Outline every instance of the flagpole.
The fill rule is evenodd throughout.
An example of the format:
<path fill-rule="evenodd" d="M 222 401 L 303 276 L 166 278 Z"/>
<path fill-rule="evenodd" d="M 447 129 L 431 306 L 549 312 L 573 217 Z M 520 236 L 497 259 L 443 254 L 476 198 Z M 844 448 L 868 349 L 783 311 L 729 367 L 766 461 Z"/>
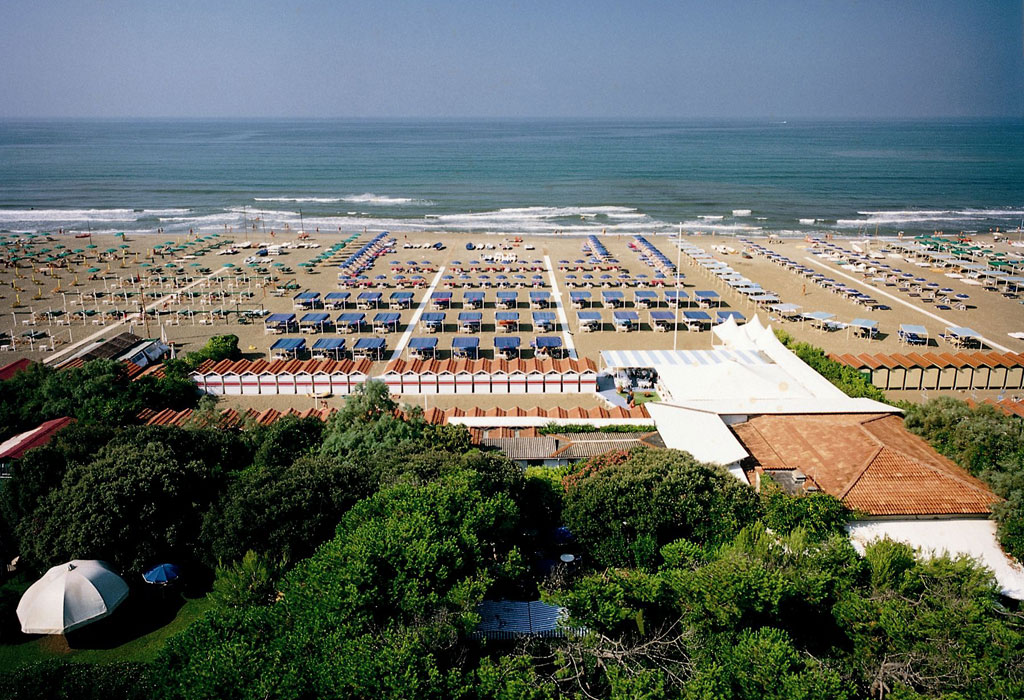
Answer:
<path fill-rule="evenodd" d="M 675 301 L 675 318 L 673 340 L 673 351 L 677 350 L 678 329 L 679 321 L 679 311 L 680 307 L 678 294 L 679 270 L 681 259 L 681 248 L 682 222 L 679 223 L 679 232 L 676 243 L 677 249 L 677 263 L 675 277 L 675 286 L 676 290 Z"/>

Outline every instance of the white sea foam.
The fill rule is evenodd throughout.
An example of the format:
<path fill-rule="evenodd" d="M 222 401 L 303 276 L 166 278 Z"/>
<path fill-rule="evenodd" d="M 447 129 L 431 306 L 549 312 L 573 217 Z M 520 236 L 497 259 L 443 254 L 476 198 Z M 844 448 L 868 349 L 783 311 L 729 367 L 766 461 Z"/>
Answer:
<path fill-rule="evenodd" d="M 852 219 L 840 219 L 835 223 L 840 227 L 852 227 L 882 225 L 896 225 L 926 223 L 954 223 L 1004 219 L 1011 220 L 1024 217 L 1024 208 L 1000 208 L 998 209 L 897 210 L 857 211 L 864 218 Z"/>
<path fill-rule="evenodd" d="M 337 203 L 345 200 L 339 197 L 256 197 L 253 201 L 260 202 L 302 203 Z"/>
<path fill-rule="evenodd" d="M 735 217 L 744 217 L 752 215 L 752 210 L 748 209 L 733 209 L 731 214 Z"/>
<path fill-rule="evenodd" d="M 724 215 L 698 215 L 699 219 L 711 221 L 718 221 L 724 219 Z"/>
<path fill-rule="evenodd" d="M 435 203 L 429 200 L 403 197 L 395 197 L 370 193 L 344 196 L 339 200 L 344 202 L 377 205 L 414 205 L 431 206 Z"/>
<path fill-rule="evenodd" d="M 817 219 L 811 218 L 800 218 L 798 223 L 805 225 L 811 225 L 815 224 L 816 220 Z"/>
<path fill-rule="evenodd" d="M 0 225 L 11 224 L 64 224 L 98 222 L 133 222 L 142 218 L 155 217 L 170 214 L 187 214 L 190 209 L 167 209 L 137 210 L 121 208 L 109 209 L 0 209 Z"/>
<path fill-rule="evenodd" d="M 727 224 L 716 221 L 699 220 L 683 221 L 682 226 L 683 230 L 710 231 L 722 233 L 755 232 L 761 230 L 761 227 L 743 223 L 731 223 Z"/>

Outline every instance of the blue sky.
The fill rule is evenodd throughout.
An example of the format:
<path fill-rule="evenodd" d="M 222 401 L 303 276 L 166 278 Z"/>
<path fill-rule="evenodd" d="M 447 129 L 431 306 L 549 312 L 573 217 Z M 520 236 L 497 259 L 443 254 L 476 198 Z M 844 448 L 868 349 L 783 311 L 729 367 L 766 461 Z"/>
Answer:
<path fill-rule="evenodd" d="M 1012 0 L 912 1 L 841 0 L 752 2 L 461 1 L 329 1 L 50 0 L 0 3 L 0 117 L 608 117 L 822 118 L 1024 116 L 1024 65 L 1022 3 Z"/>

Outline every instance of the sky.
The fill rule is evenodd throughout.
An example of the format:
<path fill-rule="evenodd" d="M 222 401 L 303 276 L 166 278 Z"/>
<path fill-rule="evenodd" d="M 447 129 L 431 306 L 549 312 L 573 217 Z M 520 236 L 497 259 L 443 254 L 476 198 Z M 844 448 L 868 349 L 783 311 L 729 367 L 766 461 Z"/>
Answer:
<path fill-rule="evenodd" d="M 479 0 L 282 0 L 53 0 L 21 2 L 0 2 L 0 118 L 63 117 L 363 117 L 808 118 L 1024 117 L 1024 2 L 1017 0 L 878 0 L 737 1 Z"/>

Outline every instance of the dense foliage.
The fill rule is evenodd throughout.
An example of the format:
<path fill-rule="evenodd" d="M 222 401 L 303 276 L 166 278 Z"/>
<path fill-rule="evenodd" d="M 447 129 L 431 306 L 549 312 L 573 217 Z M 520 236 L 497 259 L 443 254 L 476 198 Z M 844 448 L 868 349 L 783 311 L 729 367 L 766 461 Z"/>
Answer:
<path fill-rule="evenodd" d="M 886 403 L 886 398 L 884 392 L 872 384 L 869 377 L 858 370 L 830 359 L 823 349 L 804 342 L 798 342 L 783 330 L 775 330 L 776 335 L 783 344 L 803 361 L 849 396 L 854 398 L 863 397 Z"/>
<path fill-rule="evenodd" d="M 44 421 L 69 415 L 85 425 L 122 425 L 132 422 L 142 408 L 173 408 L 178 410 L 195 405 L 198 398 L 194 383 L 183 377 L 170 375 L 159 377 L 148 375 L 133 381 L 129 379 L 122 363 L 109 360 L 92 360 L 81 367 L 65 370 L 57 370 L 39 363 L 34 363 L 4 382 L 0 391 L 0 441 L 18 433 L 34 428 Z"/>
<path fill-rule="evenodd" d="M 1024 560 L 1024 421 L 1014 416 L 1008 416 L 986 403 L 972 407 L 964 402 L 947 397 L 940 397 L 919 405 L 905 405 L 907 428 L 930 442 L 937 451 L 955 461 L 988 484 L 994 492 L 1005 500 L 994 506 L 994 514 L 999 526 L 999 534 L 1004 548 L 1016 558 Z"/>
<path fill-rule="evenodd" d="M 683 452 L 647 449 L 608 454 L 568 468 L 521 470 L 499 454 L 476 450 L 464 428 L 431 426 L 414 409 L 399 410 L 382 385 L 369 383 L 329 423 L 288 417 L 269 426 L 227 432 L 200 421 L 185 429 L 76 424 L 18 463 L 0 498 L 1 512 L 27 565 L 38 569 L 69 557 L 106 557 L 138 587 L 137 571 L 160 558 L 185 564 L 191 578 L 204 569 L 212 580 L 209 612 L 167 640 L 152 663 L 103 666 L 53 662 L 0 671 L 0 695 L 15 698 L 430 698 L 536 700 L 547 698 L 818 698 L 967 699 L 1024 697 L 1024 615 L 1000 595 L 990 573 L 967 560 L 923 559 L 903 545 L 881 540 L 859 556 L 841 529 L 849 513 L 828 495 L 790 496 L 766 480 L 759 495 L 719 467 L 702 464 Z M 1012 446 L 1021 436 L 989 414 L 973 439 L 960 425 L 973 419 L 955 405 L 950 412 L 911 414 L 949 454 L 959 453 L 979 475 L 996 464 L 1010 482 Z M 474 634 L 484 599 L 538 600 L 565 607 L 567 636 L 513 641 L 483 641 Z M 556 563 L 566 549 L 577 554 L 573 564 Z M 12 614 L 9 596 L 0 599 L 0 614 Z"/>

